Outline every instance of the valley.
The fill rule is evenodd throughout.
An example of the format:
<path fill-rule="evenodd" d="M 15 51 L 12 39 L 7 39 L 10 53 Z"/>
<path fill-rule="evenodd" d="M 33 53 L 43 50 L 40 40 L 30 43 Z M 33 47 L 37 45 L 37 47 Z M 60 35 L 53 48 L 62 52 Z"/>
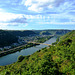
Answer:
<path fill-rule="evenodd" d="M 45 43 L 46 44 L 52 44 L 53 42 L 53 45 L 52 46 L 40 45 L 36 45 L 35 47 L 31 47 L 26 49 L 21 50 L 20 52 L 16 52 L 12 54 L 7 55 L 0 58 L 0 61 L 4 61 L 5 59 L 5 63 L 3 64 L 7 64 L 7 65 L 3 66 L 0 66 L 0 71 L 1 75 L 10 74 L 10 75 L 14 74 L 18 75 L 19 74 L 24 75 L 24 74 L 28 75 L 27 74 L 31 75 L 36 74 L 34 75 L 38 74 L 40 75 L 44 74 L 43 75 L 47 74 L 47 75 L 51 74 L 54 75 L 52 74 L 58 75 L 56 74 L 61 75 L 65 75 L 69 74 L 74 75 L 75 69 L 74 71 L 75 53 L 75 31 L 70 31 L 72 32 L 68 32 L 66 35 L 62 36 L 58 35 L 56 38 L 58 38 L 59 36 L 60 40 L 61 41 L 56 41 L 56 39 L 55 40 L 54 42 L 54 38 L 55 36 L 50 37 L 47 42 L 47 39 Z M 10 62 L 11 58 L 14 59 Z M 42 36 L 46 36 L 47 37 L 46 35 L 42 35 Z M 37 42 L 39 42 L 38 39 Z M 54 43 L 55 41 L 57 43 Z M 15 57 L 12 57 L 13 55 Z M 8 64 L 10 63 L 10 65 L 8 65 Z M 41 36 L 40 38 L 42 38 Z M 49 40 L 50 38 L 50 42 Z M 14 60 L 14 64 L 13 62 Z M 2 64 L 1 62 L 0 64 Z M 33 63 L 33 67 L 32 65 Z M 16 69 L 17 67 L 17 71 Z M 7 58 L 9 59 L 6 59 Z M 21 58 L 23 59 L 20 59 Z"/>

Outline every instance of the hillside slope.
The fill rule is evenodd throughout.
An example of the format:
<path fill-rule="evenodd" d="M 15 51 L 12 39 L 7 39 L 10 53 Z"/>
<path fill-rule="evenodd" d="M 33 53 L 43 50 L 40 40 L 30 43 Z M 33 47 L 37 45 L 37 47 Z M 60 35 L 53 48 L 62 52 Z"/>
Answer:
<path fill-rule="evenodd" d="M 20 56 L 19 55 L 18 60 L 17 62 L 10 65 L 5 66 L 1 66 L 0 69 L 0 74 L 3 75 L 75 75 L 75 31 L 73 31 L 67 34 L 62 37 L 61 36 L 62 40 L 57 44 L 55 45 L 57 46 L 52 46 L 45 48 L 42 49 L 38 51 L 31 55 L 27 56 Z"/>
<path fill-rule="evenodd" d="M 7 46 L 8 46 L 13 43 L 18 42 L 18 38 L 15 36 L 6 31 L 2 30 L 0 30 L 0 47 Z"/>
<path fill-rule="evenodd" d="M 66 34 L 60 38 L 61 40 L 66 39 L 68 38 L 73 40 L 75 43 L 75 31 L 72 31 Z"/>

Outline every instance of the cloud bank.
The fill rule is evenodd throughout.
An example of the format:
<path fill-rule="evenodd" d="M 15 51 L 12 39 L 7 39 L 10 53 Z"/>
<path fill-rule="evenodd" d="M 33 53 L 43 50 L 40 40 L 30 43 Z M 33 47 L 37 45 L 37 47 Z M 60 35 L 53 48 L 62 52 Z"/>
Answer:
<path fill-rule="evenodd" d="M 21 26 L 25 26 L 26 23 L 27 26 L 27 20 L 23 14 L 19 14 L 7 13 L 0 12 L 0 27 L 2 28 L 8 26 L 17 26 L 21 25 Z M 24 24 L 24 25 L 23 25 L 23 24 Z"/>
<path fill-rule="evenodd" d="M 27 9 L 30 10 L 37 12 L 41 12 L 45 10 L 46 11 L 50 10 L 51 11 L 56 10 L 54 11 L 58 10 L 56 11 L 60 12 L 62 11 L 65 10 L 65 7 L 67 9 L 74 4 L 74 0 L 70 0 L 72 1 L 68 0 L 67 1 L 65 0 L 23 0 L 23 2 L 22 3 L 29 8 Z"/>
<path fill-rule="evenodd" d="M 33 28 L 31 27 L 35 28 L 39 26 L 45 28 L 47 25 L 48 29 L 50 26 L 59 25 L 60 25 L 62 29 L 62 24 L 63 26 L 65 25 L 68 29 L 67 25 L 71 26 L 69 28 L 72 26 L 72 28 L 75 28 L 74 26 L 75 24 L 75 0 L 4 0 L 6 1 L 0 0 L 0 28 L 8 27 L 10 30 L 10 27 L 13 27 L 13 29 L 16 28 L 23 28 L 23 30 L 25 26 L 28 30 L 28 28 Z"/>

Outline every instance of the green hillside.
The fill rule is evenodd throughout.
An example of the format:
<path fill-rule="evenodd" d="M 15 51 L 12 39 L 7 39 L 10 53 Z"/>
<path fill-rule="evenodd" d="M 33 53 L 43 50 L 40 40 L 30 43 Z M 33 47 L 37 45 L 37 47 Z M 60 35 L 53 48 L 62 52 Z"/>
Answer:
<path fill-rule="evenodd" d="M 61 39 L 59 43 L 54 46 L 47 47 L 40 50 L 31 55 L 27 56 L 20 56 L 19 55 L 18 60 L 17 62 L 10 65 L 4 66 L 0 66 L 0 75 L 75 75 L 75 31 L 71 31 L 73 32 L 70 32 L 67 34 L 61 37 Z"/>
<path fill-rule="evenodd" d="M 72 31 L 68 33 L 61 37 L 60 40 L 67 39 L 67 38 L 72 39 L 75 43 L 75 31 Z"/>

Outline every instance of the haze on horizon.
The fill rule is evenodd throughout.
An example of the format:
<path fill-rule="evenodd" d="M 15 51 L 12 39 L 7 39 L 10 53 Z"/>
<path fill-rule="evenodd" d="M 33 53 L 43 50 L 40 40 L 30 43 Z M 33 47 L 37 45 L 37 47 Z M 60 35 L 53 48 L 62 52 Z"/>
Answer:
<path fill-rule="evenodd" d="M 0 29 L 16 30 L 29 30 L 36 29 L 34 30 L 47 29 L 66 29 L 75 30 L 75 0 L 4 0 L 6 1 L 0 0 Z"/>

